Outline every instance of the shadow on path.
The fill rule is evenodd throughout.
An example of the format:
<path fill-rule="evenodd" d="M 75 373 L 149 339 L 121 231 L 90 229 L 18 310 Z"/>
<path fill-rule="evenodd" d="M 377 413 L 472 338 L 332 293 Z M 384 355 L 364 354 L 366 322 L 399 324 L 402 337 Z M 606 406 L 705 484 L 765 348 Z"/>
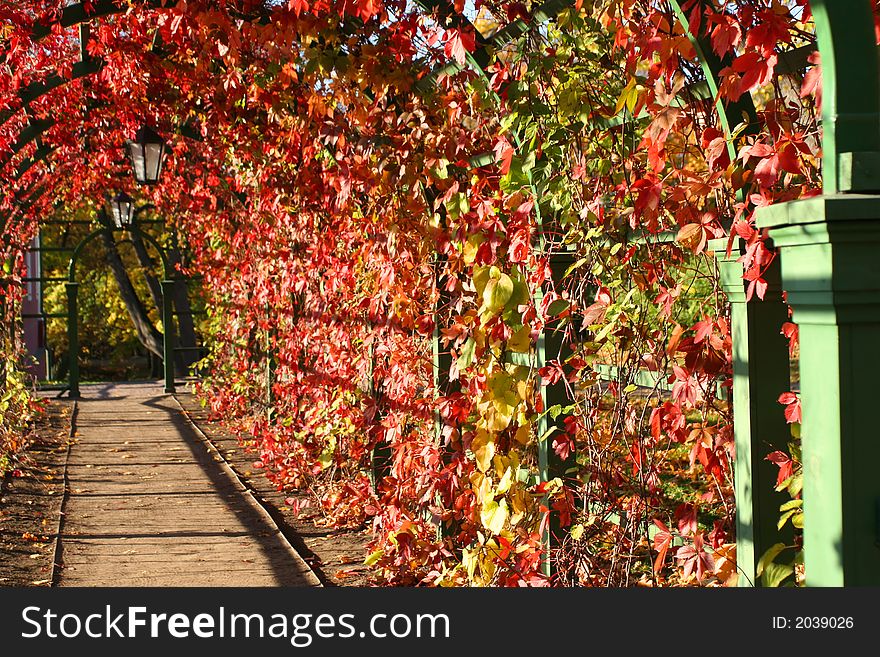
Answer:
<path fill-rule="evenodd" d="M 171 397 L 162 393 L 160 384 L 117 384 L 83 386 L 77 425 L 77 441 L 72 448 L 68 467 L 69 493 L 61 535 L 61 586 L 317 586 L 318 580 L 263 509 L 255 501 L 214 451 L 196 434 Z"/>

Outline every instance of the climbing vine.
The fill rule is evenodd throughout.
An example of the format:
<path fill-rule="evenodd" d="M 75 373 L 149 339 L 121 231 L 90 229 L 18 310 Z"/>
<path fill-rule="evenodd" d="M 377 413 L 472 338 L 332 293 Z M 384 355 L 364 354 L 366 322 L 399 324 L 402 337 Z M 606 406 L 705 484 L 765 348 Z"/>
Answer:
<path fill-rule="evenodd" d="M 774 252 L 752 220 L 756 208 L 821 192 L 819 138 L 820 80 L 810 12 L 806 0 L 684 1 L 616 0 L 534 3 L 383 0 L 120 2 L 118 12 L 93 20 L 89 32 L 57 26 L 67 2 L 31 0 L 1 9 L 4 62 L 11 73 L 0 77 L 3 248 L 19 253 L 49 206 L 100 198 L 124 186 L 177 223 L 209 297 L 210 351 L 197 392 L 214 413 L 257 447 L 256 463 L 280 489 L 311 492 L 328 523 L 371 526 L 374 535 L 366 560 L 385 583 L 455 586 L 730 584 L 736 580 L 730 319 L 713 252 L 740 251 L 746 296 L 764 298 Z M 162 185 L 146 191 L 130 187 L 121 144 L 146 122 L 164 134 L 171 147 Z M 794 499 L 784 513 L 800 508 L 791 465 L 796 448 L 770 455 Z M 64 84 L 31 99 L 32 86 L 54 75 Z M 795 392 L 779 390 L 787 418 L 799 413 Z M 37 128 L 41 135 L 23 144 L 19 136 Z M 40 191 L 51 166 L 51 194 Z M 779 327 L 796 344 L 797 328 Z M 87 63 L 98 73 L 78 75 Z"/>

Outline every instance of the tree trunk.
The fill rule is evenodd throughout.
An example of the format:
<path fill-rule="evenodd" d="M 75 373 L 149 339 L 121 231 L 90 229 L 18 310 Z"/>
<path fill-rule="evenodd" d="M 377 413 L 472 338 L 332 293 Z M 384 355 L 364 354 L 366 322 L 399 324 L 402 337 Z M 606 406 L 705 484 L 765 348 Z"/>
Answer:
<path fill-rule="evenodd" d="M 118 286 L 118 290 L 136 330 L 139 340 L 145 348 L 159 357 L 163 358 L 163 336 L 151 323 L 144 305 L 138 297 L 129 277 L 127 271 L 118 251 L 112 232 L 108 229 L 100 234 L 106 250 L 108 263 Z"/>
<path fill-rule="evenodd" d="M 143 240 L 138 229 L 133 229 L 130 233 L 131 241 L 138 261 L 144 272 L 144 277 L 148 287 L 151 297 L 156 308 L 162 308 L 162 295 L 161 286 L 155 273 L 155 265 L 146 248 Z"/>

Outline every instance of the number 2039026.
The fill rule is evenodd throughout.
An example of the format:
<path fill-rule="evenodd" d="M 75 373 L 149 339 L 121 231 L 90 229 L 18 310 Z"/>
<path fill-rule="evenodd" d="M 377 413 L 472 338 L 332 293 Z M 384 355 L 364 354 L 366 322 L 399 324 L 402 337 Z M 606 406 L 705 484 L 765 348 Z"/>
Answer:
<path fill-rule="evenodd" d="M 772 620 L 772 629 L 852 629 L 854 626 L 854 619 L 850 616 L 801 616 L 793 617 L 775 616 Z"/>

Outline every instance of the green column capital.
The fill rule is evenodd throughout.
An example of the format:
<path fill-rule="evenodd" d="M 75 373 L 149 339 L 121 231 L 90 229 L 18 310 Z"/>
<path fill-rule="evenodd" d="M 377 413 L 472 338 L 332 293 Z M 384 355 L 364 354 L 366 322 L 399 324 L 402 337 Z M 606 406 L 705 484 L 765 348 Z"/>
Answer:
<path fill-rule="evenodd" d="M 761 208 L 757 213 L 757 226 L 768 229 L 771 238 L 782 253 L 783 280 L 788 300 L 793 307 L 795 323 L 802 324 L 834 325 L 838 323 L 880 323 L 880 201 L 880 196 L 849 194 L 815 197 Z"/>

